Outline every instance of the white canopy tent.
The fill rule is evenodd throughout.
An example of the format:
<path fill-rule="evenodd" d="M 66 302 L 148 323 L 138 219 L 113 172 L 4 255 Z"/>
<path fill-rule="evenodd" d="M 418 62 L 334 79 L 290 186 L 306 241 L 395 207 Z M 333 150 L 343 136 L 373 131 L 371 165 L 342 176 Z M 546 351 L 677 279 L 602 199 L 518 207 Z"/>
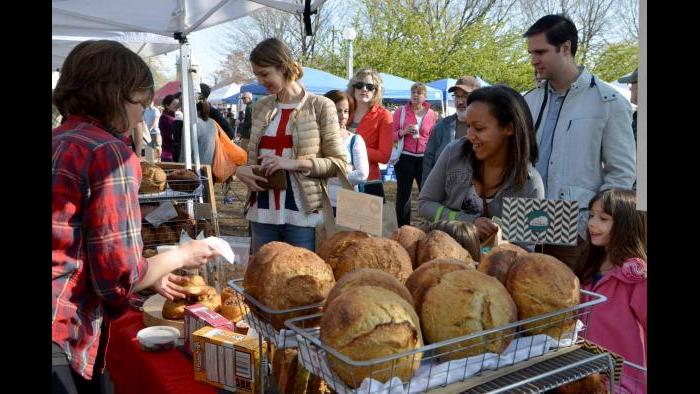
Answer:
<path fill-rule="evenodd" d="M 133 32 L 150 33 L 176 39 L 180 46 L 180 68 L 182 79 L 182 104 L 184 117 L 183 138 L 186 168 L 191 168 L 192 161 L 190 155 L 191 138 L 196 138 L 196 112 L 194 100 L 194 92 L 199 89 L 199 84 L 193 82 L 193 78 L 199 80 L 196 70 L 192 70 L 190 49 L 186 36 L 193 32 L 250 15 L 254 11 L 265 6 L 304 16 L 307 28 L 310 28 L 310 17 L 326 0 L 305 0 L 304 4 L 297 4 L 295 0 L 124 0 L 117 1 L 107 0 L 52 0 L 52 34 L 66 36 L 93 37 L 104 32 Z M 195 148 L 195 163 L 199 162 L 198 153 Z"/>
<path fill-rule="evenodd" d="M 208 100 L 210 103 L 217 104 L 222 103 L 224 99 L 235 95 L 240 92 L 241 85 L 235 83 L 231 83 L 231 84 L 221 87 L 211 92 Z"/>

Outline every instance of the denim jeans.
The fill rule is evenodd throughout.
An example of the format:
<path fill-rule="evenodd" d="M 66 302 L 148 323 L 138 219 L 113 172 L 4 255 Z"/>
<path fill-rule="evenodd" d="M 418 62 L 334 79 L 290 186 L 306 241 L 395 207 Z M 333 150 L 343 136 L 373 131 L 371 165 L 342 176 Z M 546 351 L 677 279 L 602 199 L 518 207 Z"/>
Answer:
<path fill-rule="evenodd" d="M 254 256 L 263 245 L 273 241 L 282 241 L 294 246 L 305 248 L 315 252 L 315 227 L 302 227 L 289 224 L 283 224 L 281 225 L 250 222 L 252 233 L 252 252 Z"/>

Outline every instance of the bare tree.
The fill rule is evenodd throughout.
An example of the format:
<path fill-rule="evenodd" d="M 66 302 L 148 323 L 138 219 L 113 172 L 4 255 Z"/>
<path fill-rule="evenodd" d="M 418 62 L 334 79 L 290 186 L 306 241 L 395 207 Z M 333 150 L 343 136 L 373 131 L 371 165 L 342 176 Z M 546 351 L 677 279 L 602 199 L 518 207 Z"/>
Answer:
<path fill-rule="evenodd" d="M 619 26 L 620 33 L 627 39 L 637 41 L 639 36 L 639 0 L 620 0 L 616 13 L 619 21 L 621 22 Z"/>

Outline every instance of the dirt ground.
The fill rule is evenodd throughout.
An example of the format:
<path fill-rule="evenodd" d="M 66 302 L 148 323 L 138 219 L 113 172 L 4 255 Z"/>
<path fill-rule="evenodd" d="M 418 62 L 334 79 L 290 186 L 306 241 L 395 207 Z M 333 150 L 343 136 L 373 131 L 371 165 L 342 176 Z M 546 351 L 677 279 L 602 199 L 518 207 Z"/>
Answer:
<path fill-rule="evenodd" d="M 224 204 L 223 185 L 215 185 L 215 192 L 219 223 L 220 234 L 231 236 L 249 236 L 248 231 L 248 225 L 243 212 L 247 189 L 241 182 L 233 181 L 233 192 L 234 200 L 233 204 Z M 418 190 L 417 184 L 414 183 L 411 199 L 412 211 L 411 220 L 413 226 L 418 224 L 417 204 Z M 396 182 L 385 182 L 384 187 L 387 201 L 396 202 Z"/>

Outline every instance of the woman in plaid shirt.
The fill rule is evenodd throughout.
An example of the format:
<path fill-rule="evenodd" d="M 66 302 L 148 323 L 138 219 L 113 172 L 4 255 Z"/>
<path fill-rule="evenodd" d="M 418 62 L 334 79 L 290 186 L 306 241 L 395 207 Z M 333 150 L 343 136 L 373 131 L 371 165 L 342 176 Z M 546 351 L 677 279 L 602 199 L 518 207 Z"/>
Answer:
<path fill-rule="evenodd" d="M 124 142 L 129 130 L 142 120 L 142 112 L 153 97 L 153 78 L 145 62 L 121 44 L 110 41 L 87 41 L 77 45 L 65 60 L 52 100 L 66 121 L 52 132 L 52 366 L 53 392 L 98 392 L 107 336 L 109 321 L 126 311 L 130 294 L 151 287 L 166 298 L 183 297 L 182 278 L 169 273 L 176 269 L 201 266 L 216 253 L 203 242 L 193 241 L 175 250 L 147 259 L 142 257 L 141 218 L 138 195 L 141 172 L 138 158 Z"/>

